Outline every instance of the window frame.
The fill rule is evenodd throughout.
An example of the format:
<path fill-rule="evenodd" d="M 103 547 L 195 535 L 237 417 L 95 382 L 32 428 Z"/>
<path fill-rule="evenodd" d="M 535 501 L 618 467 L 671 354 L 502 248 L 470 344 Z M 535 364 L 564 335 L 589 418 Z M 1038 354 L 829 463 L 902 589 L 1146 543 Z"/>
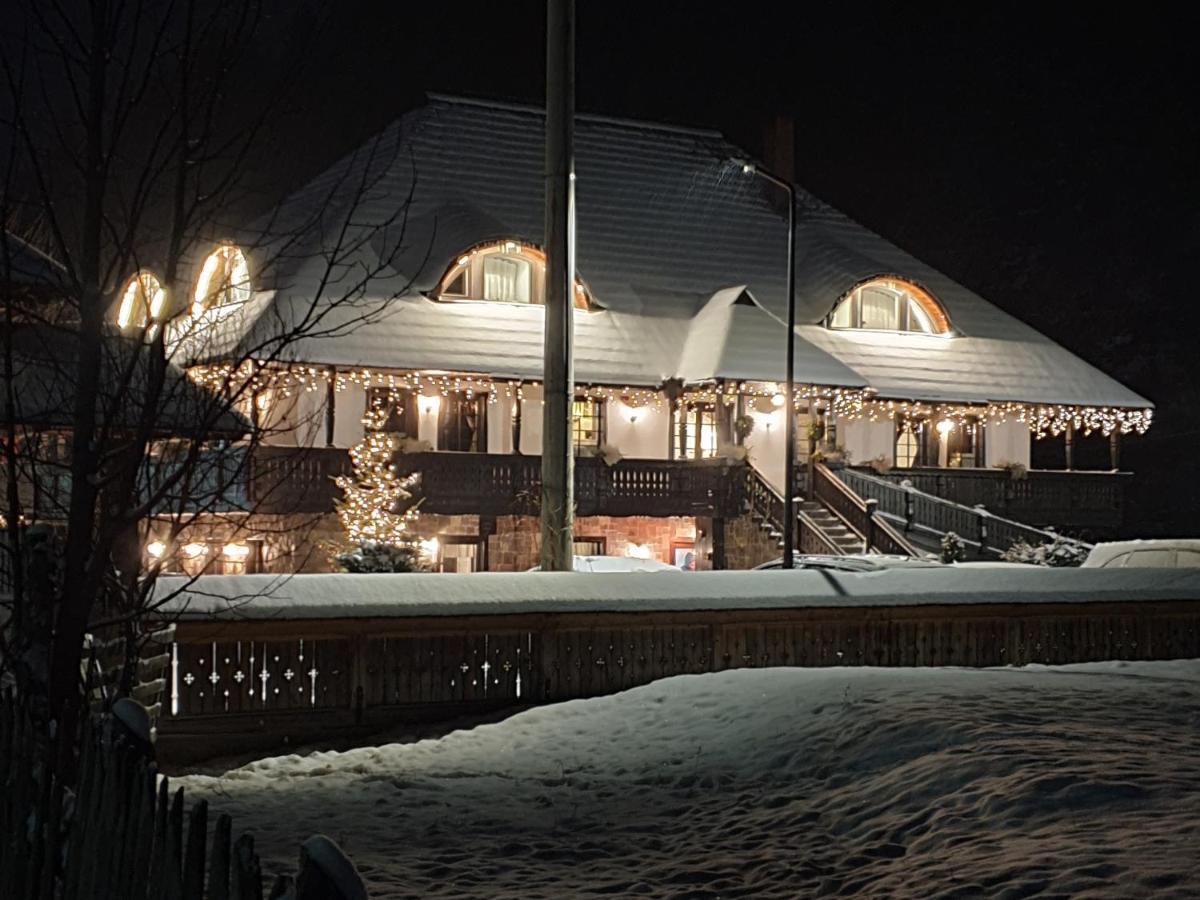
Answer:
<path fill-rule="evenodd" d="M 720 437 L 716 403 L 705 401 L 690 401 L 677 408 L 672 429 L 672 450 L 671 459 L 696 460 L 714 458 L 718 455 Z M 704 436 L 707 430 L 712 436 L 712 448 L 706 451 Z M 712 417 L 706 422 L 706 415 Z M 688 441 L 690 428 L 692 432 Z"/>
<path fill-rule="evenodd" d="M 427 294 L 434 301 L 450 303 L 467 302 L 476 303 L 493 303 L 522 306 L 545 306 L 546 254 L 535 245 L 513 239 L 483 242 L 469 248 L 457 256 L 446 269 L 435 288 Z M 486 298 L 487 283 L 484 269 L 487 259 L 495 256 L 518 257 L 528 264 L 529 301 Z M 587 311 L 595 308 L 589 291 L 577 275 L 574 281 L 574 307 Z M 464 294 L 449 290 L 465 271 Z"/>
<path fill-rule="evenodd" d="M 835 331 L 866 331 L 897 334 L 915 334 L 950 338 L 956 333 L 943 305 L 928 290 L 908 279 L 887 275 L 881 275 L 866 279 L 856 284 L 837 301 L 825 318 L 825 328 Z M 892 293 L 895 304 L 896 328 L 863 325 L 863 292 L 872 289 Z M 914 306 L 920 310 L 933 330 L 913 326 L 920 316 L 913 313 Z M 838 323 L 844 309 L 849 324 Z"/>
<path fill-rule="evenodd" d="M 585 395 L 578 395 L 573 399 L 572 408 L 572 439 L 577 453 L 582 448 L 598 448 L 606 444 L 606 404 L 604 398 L 596 398 Z M 596 437 L 594 441 L 585 441 L 581 439 L 582 423 L 587 416 L 581 415 L 576 408 L 580 404 L 590 404 L 592 408 L 591 418 L 596 422 L 594 430 Z"/>

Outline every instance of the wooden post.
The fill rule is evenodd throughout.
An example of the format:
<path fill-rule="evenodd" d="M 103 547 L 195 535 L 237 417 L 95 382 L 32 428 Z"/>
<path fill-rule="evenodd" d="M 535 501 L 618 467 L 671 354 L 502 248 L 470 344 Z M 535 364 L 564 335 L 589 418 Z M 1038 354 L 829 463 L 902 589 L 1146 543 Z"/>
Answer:
<path fill-rule="evenodd" d="M 727 568 L 725 531 L 725 520 L 721 517 L 714 517 L 711 521 L 712 565 L 713 570 L 723 570 Z"/>
<path fill-rule="evenodd" d="M 573 328 L 575 249 L 574 182 L 573 156 L 575 0 L 547 0 L 547 58 L 545 149 L 545 212 L 546 262 L 542 478 L 541 491 L 541 564 L 543 571 L 571 571 L 573 567 L 574 459 L 571 444 L 571 421 L 573 394 Z"/>
<path fill-rule="evenodd" d="M 326 447 L 335 447 L 335 437 L 336 415 L 335 411 L 336 401 L 336 368 L 330 365 L 326 370 L 327 380 L 325 418 L 325 433 Z"/>
<path fill-rule="evenodd" d="M 1065 464 L 1066 470 L 1071 471 L 1074 467 L 1073 451 L 1074 449 L 1074 428 L 1073 424 L 1067 424 L 1065 432 Z"/>
<path fill-rule="evenodd" d="M 523 407 L 523 399 L 521 395 L 521 385 L 519 383 L 513 397 L 512 419 L 511 428 L 512 452 L 516 455 L 522 455 L 521 444 L 522 423 Z"/>
<path fill-rule="evenodd" d="M 1114 430 L 1109 437 L 1110 464 L 1113 471 L 1119 471 L 1120 467 L 1120 431 Z"/>

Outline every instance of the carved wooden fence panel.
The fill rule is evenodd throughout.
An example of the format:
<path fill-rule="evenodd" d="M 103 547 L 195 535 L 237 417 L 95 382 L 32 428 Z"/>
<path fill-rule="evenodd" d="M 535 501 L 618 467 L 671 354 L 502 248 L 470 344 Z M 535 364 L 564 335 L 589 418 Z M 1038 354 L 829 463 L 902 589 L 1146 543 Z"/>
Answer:
<path fill-rule="evenodd" d="M 221 656 L 232 648 L 269 648 L 267 686 L 275 683 L 285 665 L 300 672 L 300 647 L 326 680 L 315 698 L 310 684 L 302 681 L 293 694 L 264 692 L 259 678 L 238 706 L 182 680 L 159 730 L 170 746 L 171 734 L 208 737 L 222 750 L 226 739 L 252 729 L 293 739 L 347 733 L 417 716 L 428 719 L 466 712 L 605 695 L 675 675 L 775 666 L 989 666 L 1200 657 L 1200 602 L 1130 602 L 1114 603 L 1026 603 L 804 608 L 751 610 L 560 613 L 292 621 L 184 622 L 177 626 L 178 656 L 194 671 L 219 673 L 221 685 L 231 669 Z M 293 655 L 274 658 L 271 648 L 293 647 Z"/>

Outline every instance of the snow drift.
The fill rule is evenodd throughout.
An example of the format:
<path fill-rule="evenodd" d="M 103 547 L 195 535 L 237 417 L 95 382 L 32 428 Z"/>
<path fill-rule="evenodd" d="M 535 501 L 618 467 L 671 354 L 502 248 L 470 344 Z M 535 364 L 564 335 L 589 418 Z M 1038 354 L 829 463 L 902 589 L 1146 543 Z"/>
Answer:
<path fill-rule="evenodd" d="M 333 836 L 355 860 L 374 897 L 558 897 L 647 895 L 657 897 L 966 896 L 1194 897 L 1200 888 L 1195 849 L 1200 816 L 1200 662 L 1097 664 L 1016 669 L 765 669 L 672 678 L 617 695 L 533 709 L 502 722 L 422 742 L 263 760 L 217 777 L 182 777 L 190 801 L 206 797 L 257 837 L 267 871 L 290 864 L 298 843 L 317 830 Z"/>

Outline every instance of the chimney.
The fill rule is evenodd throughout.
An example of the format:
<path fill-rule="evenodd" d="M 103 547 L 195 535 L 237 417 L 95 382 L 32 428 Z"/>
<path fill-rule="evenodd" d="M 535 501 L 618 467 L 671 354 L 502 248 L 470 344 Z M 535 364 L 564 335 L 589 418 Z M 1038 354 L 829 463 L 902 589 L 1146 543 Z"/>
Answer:
<path fill-rule="evenodd" d="M 769 170 L 790 184 L 795 182 L 795 124 L 793 116 L 782 113 L 776 113 L 764 129 L 763 150 L 763 160 Z"/>

